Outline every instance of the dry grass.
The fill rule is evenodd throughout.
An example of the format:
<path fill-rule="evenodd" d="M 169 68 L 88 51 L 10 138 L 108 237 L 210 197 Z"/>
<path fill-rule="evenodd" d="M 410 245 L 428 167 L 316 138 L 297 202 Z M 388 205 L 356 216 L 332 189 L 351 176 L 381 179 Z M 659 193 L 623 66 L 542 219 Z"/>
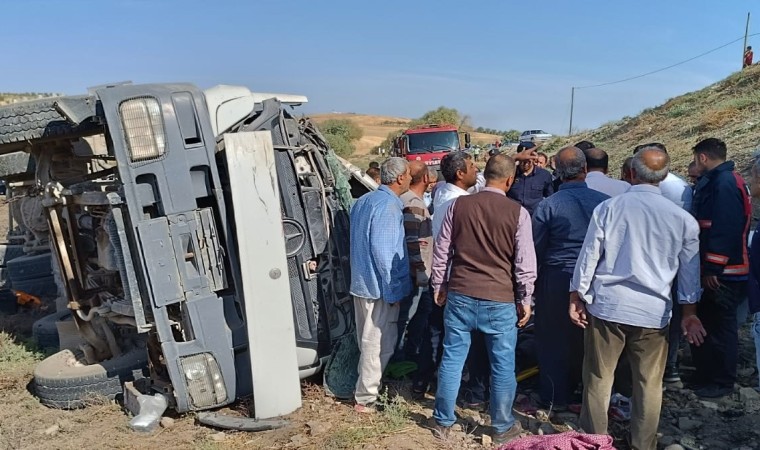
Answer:
<path fill-rule="evenodd" d="M 709 137 L 716 137 L 725 141 L 729 150 L 729 158 L 735 161 L 739 170 L 744 173 L 748 170 L 752 154 L 760 142 L 760 97 L 757 93 L 760 89 L 760 66 L 756 65 L 734 74 L 719 82 L 700 90 L 670 99 L 662 105 L 646 110 L 636 117 L 627 117 L 592 130 L 569 137 L 556 139 L 545 146 L 546 150 L 554 151 L 583 139 L 592 141 L 610 154 L 610 174 L 618 177 L 620 165 L 636 145 L 649 142 L 662 142 L 667 146 L 674 170 L 684 176 L 692 155 L 691 149 L 699 140 Z"/>

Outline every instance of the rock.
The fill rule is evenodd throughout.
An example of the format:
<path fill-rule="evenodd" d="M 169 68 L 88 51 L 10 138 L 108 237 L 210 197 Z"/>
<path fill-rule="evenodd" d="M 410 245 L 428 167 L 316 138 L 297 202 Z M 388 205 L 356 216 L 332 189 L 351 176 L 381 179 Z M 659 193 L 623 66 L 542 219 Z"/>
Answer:
<path fill-rule="evenodd" d="M 492 446 L 493 440 L 492 442 L 492 437 L 487 434 L 483 434 L 481 437 L 481 443 L 483 447 L 489 448 Z"/>
<path fill-rule="evenodd" d="M 745 408 L 754 410 L 760 408 L 760 394 L 754 388 L 748 387 L 743 387 L 739 389 L 739 401 L 743 404 Z"/>
<path fill-rule="evenodd" d="M 215 442 L 220 442 L 224 441 L 227 437 L 227 435 L 223 432 L 217 432 L 219 433 L 215 433 L 210 436 L 211 440 Z"/>
<path fill-rule="evenodd" d="M 547 435 L 554 434 L 557 432 L 554 428 L 551 423 L 543 423 L 539 426 L 538 433 L 538 434 L 543 435 Z"/>
<path fill-rule="evenodd" d="M 451 430 L 453 432 L 462 432 L 463 430 L 462 425 L 458 423 L 454 423 L 456 424 L 452 425 Z"/>
<path fill-rule="evenodd" d="M 675 444 L 668 445 L 668 446 L 663 449 L 665 450 L 685 450 L 685 448 L 679 444 L 673 443 Z"/>
<path fill-rule="evenodd" d="M 701 400 L 700 399 L 700 403 L 703 407 L 708 409 L 717 411 L 719 409 L 719 405 L 716 403 L 711 401 Z"/>
<path fill-rule="evenodd" d="M 315 436 L 320 435 L 325 433 L 331 429 L 331 424 L 327 422 L 310 421 L 305 424 L 309 427 L 310 435 Z"/>
<path fill-rule="evenodd" d="M 699 428 L 702 424 L 702 422 L 685 417 L 678 418 L 678 426 L 681 430 L 686 431 L 690 431 Z"/>
<path fill-rule="evenodd" d="M 52 436 L 56 435 L 59 431 L 60 429 L 59 425 L 56 424 L 51 426 L 44 430 L 44 434 L 48 436 Z"/>
<path fill-rule="evenodd" d="M 308 443 L 308 438 L 301 434 L 297 434 L 293 436 L 292 436 L 290 440 L 292 444 L 294 444 L 295 447 L 300 448 L 304 446 Z"/>
<path fill-rule="evenodd" d="M 160 421 L 160 426 L 164 428 L 171 428 L 175 423 L 174 419 L 173 419 L 169 417 L 162 417 Z"/>
<path fill-rule="evenodd" d="M 665 447 L 668 447 L 673 444 L 677 442 L 676 438 L 672 436 L 663 436 L 658 440 L 659 444 Z"/>

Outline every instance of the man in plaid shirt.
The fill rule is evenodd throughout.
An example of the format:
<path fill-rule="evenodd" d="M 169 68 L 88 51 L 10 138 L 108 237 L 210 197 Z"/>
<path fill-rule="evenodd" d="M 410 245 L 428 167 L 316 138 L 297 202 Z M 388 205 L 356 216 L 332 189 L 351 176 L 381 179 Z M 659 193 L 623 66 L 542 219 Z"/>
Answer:
<path fill-rule="evenodd" d="M 358 344 L 361 353 L 358 366 L 358 378 L 355 390 L 356 412 L 373 412 L 379 391 L 382 374 L 393 353 L 398 333 L 397 324 L 399 313 L 398 303 L 411 293 L 411 282 L 403 222 L 403 203 L 399 197 L 409 190 L 411 179 L 408 162 L 402 158 L 392 157 L 382 163 L 380 168 L 382 184 L 378 190 L 364 195 L 353 205 L 350 216 L 351 285 L 350 292 L 354 297 L 355 316 Z"/>

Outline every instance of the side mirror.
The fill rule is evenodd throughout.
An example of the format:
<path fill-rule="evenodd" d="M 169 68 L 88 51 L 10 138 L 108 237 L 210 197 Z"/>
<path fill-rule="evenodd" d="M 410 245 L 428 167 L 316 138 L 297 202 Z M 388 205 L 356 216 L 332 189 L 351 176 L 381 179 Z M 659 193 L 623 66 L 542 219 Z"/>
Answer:
<path fill-rule="evenodd" d="M 470 133 L 465 133 L 465 148 L 470 148 L 471 146 L 471 137 Z"/>

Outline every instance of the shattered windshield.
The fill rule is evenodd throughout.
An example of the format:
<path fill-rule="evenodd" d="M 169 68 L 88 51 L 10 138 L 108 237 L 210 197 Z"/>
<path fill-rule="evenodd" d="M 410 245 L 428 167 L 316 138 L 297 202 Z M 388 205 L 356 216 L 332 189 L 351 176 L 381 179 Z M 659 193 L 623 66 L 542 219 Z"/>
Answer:
<path fill-rule="evenodd" d="M 427 153 L 458 150 L 459 146 L 459 139 L 457 131 L 436 131 L 438 132 L 420 133 L 408 134 L 409 149 L 407 153 L 412 154 Z"/>

